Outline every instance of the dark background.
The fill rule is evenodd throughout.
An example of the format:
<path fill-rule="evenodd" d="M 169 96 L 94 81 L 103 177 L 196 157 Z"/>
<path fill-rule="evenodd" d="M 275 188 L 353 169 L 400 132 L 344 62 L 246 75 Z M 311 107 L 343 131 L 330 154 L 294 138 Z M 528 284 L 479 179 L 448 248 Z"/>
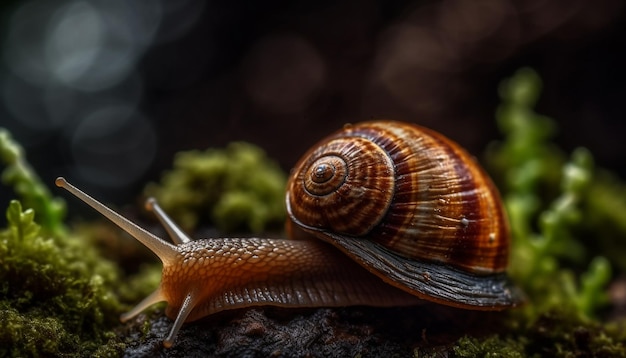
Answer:
<path fill-rule="evenodd" d="M 498 83 L 524 65 L 533 67 L 545 81 L 538 111 L 559 121 L 557 141 L 567 152 L 580 145 L 590 148 L 599 165 L 610 168 L 625 178 L 626 22 L 625 4 L 622 0 L 400 1 L 199 1 L 38 1 L 9 1 L 0 5 L 2 40 L 0 127 L 7 127 L 26 148 L 29 161 L 51 187 L 55 176 L 63 175 L 106 203 L 131 203 L 147 182 L 157 180 L 164 169 L 169 169 L 176 151 L 223 146 L 233 140 L 246 140 L 261 146 L 286 170 L 317 140 L 347 122 L 384 118 L 415 122 L 441 131 L 480 156 L 486 145 L 499 137 L 494 119 Z M 5 186 L 0 193 L 3 202 L 13 196 Z"/>

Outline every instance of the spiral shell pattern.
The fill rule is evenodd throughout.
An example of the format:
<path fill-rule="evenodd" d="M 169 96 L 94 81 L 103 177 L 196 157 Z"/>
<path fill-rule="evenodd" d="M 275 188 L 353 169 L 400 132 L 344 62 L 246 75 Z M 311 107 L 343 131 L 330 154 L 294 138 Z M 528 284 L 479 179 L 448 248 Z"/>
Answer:
<path fill-rule="evenodd" d="M 331 243 L 336 240 L 369 240 L 404 258 L 447 264 L 471 273 L 484 274 L 503 272 L 508 264 L 509 229 L 498 193 L 490 179 L 471 156 L 456 143 L 436 132 L 413 124 L 390 121 L 374 121 L 347 126 L 321 141 L 302 158 L 293 171 L 288 184 L 287 205 L 291 220 L 321 238 L 332 236 Z"/>

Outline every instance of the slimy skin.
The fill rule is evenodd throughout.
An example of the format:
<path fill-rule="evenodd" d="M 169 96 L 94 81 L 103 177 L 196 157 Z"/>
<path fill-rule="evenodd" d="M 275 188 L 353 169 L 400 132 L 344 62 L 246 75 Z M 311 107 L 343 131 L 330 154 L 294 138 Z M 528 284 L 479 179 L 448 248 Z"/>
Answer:
<path fill-rule="evenodd" d="M 227 238 L 205 239 L 192 241 L 174 224 L 152 198 L 147 201 L 146 207 L 155 213 L 177 245 L 167 242 L 136 225 L 70 184 L 63 178 L 57 178 L 56 185 L 67 190 L 85 202 L 141 242 L 158 256 L 163 263 L 162 281 L 159 287 L 135 307 L 121 316 L 121 321 L 127 321 L 154 303 L 164 301 L 168 303 L 166 315 L 174 320 L 173 326 L 163 343 L 165 347 L 171 347 L 182 324 L 225 310 L 254 306 L 268 305 L 287 307 L 325 307 L 358 305 L 381 306 L 397 306 L 418 304 L 424 302 L 417 297 L 385 283 L 329 244 L 318 240 L 297 240 L 258 238 Z"/>
<path fill-rule="evenodd" d="M 391 287 L 372 275 L 328 244 L 318 241 L 304 241 L 258 238 L 223 238 L 199 240 L 177 246 L 179 253 L 175 265 L 164 266 L 161 288 L 166 301 L 170 304 L 167 311 L 168 316 L 174 316 L 186 292 L 193 292 L 194 307 L 186 321 L 192 321 L 226 309 L 263 305 L 291 307 L 341 306 L 358 305 L 389 306 L 417 303 L 417 298 Z"/>

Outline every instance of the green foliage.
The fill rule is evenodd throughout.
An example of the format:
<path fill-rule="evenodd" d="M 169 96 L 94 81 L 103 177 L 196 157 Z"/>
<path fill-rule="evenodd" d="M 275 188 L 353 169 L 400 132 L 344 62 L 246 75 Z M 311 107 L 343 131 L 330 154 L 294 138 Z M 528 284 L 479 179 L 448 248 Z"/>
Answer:
<path fill-rule="evenodd" d="M 259 148 L 250 144 L 241 142 L 234 142 L 224 149 L 209 149 L 205 151 L 179 152 L 174 161 L 174 169 L 164 175 L 161 184 L 150 184 L 145 191 L 147 195 L 156 197 L 163 208 L 186 230 L 193 230 L 201 219 L 208 220 L 223 232 L 245 231 L 257 233 L 282 225 L 285 219 L 284 194 L 286 179 L 285 175 L 276 164 L 266 157 L 265 153 Z"/>
<path fill-rule="evenodd" d="M 46 185 L 43 184 L 35 172 L 30 166 L 26 160 L 23 148 L 16 142 L 12 138 L 10 134 L 7 130 L 0 128 L 0 159 L 5 166 L 1 179 L 4 184 L 13 186 L 14 191 L 20 196 L 23 203 L 26 207 L 34 209 L 38 214 L 38 219 L 42 224 L 42 228 L 47 232 L 57 236 L 61 236 L 65 234 L 65 227 L 63 222 L 65 215 L 65 205 L 64 201 L 51 195 Z"/>
<path fill-rule="evenodd" d="M 93 249 L 83 242 L 74 238 L 48 238 L 41 233 L 40 227 L 35 221 L 35 211 L 31 209 L 23 210 L 19 201 L 12 200 L 6 213 L 8 227 L 0 232 L 0 356 L 30 356 L 87 355 L 98 349 L 107 341 L 111 341 L 111 350 L 118 344 L 111 329 L 116 323 L 116 317 L 120 310 L 120 304 L 112 293 L 112 285 L 117 279 L 117 270 L 100 259 Z"/>
<path fill-rule="evenodd" d="M 504 357 L 517 358 L 526 357 L 525 350 L 525 340 L 503 339 L 497 336 L 489 336 L 491 337 L 480 338 L 464 337 L 458 340 L 456 344 L 452 349 L 453 355 L 455 357 L 465 357 L 469 358 L 476 357 Z"/>
<path fill-rule="evenodd" d="M 585 213 L 583 237 L 587 237 L 585 244 L 588 249 L 598 251 L 608 258 L 612 264 L 622 272 L 626 272 L 626 184 L 607 171 L 598 170 L 593 181 L 587 191 L 583 207 Z"/>
<path fill-rule="evenodd" d="M 626 331 L 623 326 L 611 325 L 604 325 L 594 322 L 581 323 L 577 318 L 547 313 L 539 318 L 534 324 L 522 333 L 514 334 L 510 333 L 485 337 L 464 337 L 458 340 L 451 349 L 453 357 L 593 357 L 626 357 Z"/>
<path fill-rule="evenodd" d="M 549 141 L 557 128 L 550 118 L 535 113 L 533 108 L 540 94 L 541 82 L 536 73 L 529 69 L 522 69 L 501 85 L 500 92 L 502 103 L 497 112 L 498 123 L 505 136 L 504 142 L 491 146 L 487 157 L 493 171 L 499 174 L 504 202 L 509 214 L 513 238 L 510 273 L 528 295 L 529 303 L 523 309 L 529 323 L 546 311 L 558 309 L 586 320 L 608 301 L 604 288 L 611 277 L 611 269 L 607 259 L 601 256 L 591 259 L 587 254 L 579 234 L 583 219 L 587 215 L 583 210 L 583 204 L 593 180 L 594 167 L 592 155 L 583 148 L 575 149 L 569 160 Z M 574 269 L 584 267 L 586 262 L 590 262 L 586 272 L 577 277 Z"/>
<path fill-rule="evenodd" d="M 490 146 L 487 155 L 487 163 L 500 187 L 510 220 L 513 238 L 509 273 L 528 295 L 528 304 L 511 312 L 510 319 L 511 332 L 485 338 L 466 337 L 458 341 L 453 349 L 454 356 L 492 356 L 497 357 L 540 356 L 596 356 L 619 357 L 626 356 L 624 323 L 609 324 L 597 322 L 596 313 L 608 303 L 607 285 L 612 275 L 611 264 L 626 264 L 626 187 L 616 179 L 594 168 L 592 155 L 584 148 L 575 149 L 569 158 L 550 141 L 557 128 L 551 118 L 537 114 L 533 109 L 539 97 L 542 82 L 535 72 L 528 68 L 520 70 L 511 78 L 503 82 L 500 88 L 502 103 L 497 112 L 498 125 L 505 136 L 504 141 Z M 584 241 L 586 236 L 592 238 L 593 243 Z M 618 259 L 611 262 L 607 257 Z"/>
<path fill-rule="evenodd" d="M 88 243 L 70 235 L 64 223 L 65 211 L 64 201 L 53 196 L 27 162 L 23 148 L 13 140 L 8 131 L 0 128 L 0 159 L 4 165 L 1 182 L 12 187 L 22 201 L 12 200 L 6 211 L 7 227 L 0 230 L 0 356 L 82 356 L 97 352 L 105 354 L 119 352 L 120 344 L 112 331 L 121 306 L 112 291 L 112 285 L 117 279 L 117 270 L 99 257 Z M 29 209 L 23 211 L 22 202 Z M 104 347 L 104 342 L 111 342 Z"/>

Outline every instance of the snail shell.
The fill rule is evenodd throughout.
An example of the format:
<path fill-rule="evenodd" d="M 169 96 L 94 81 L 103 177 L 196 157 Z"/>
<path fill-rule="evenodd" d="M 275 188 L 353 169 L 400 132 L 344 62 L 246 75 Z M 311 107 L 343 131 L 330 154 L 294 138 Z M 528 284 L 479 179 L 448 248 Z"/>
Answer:
<path fill-rule="evenodd" d="M 348 126 L 320 141 L 299 161 L 289 179 L 286 202 L 292 228 L 301 229 L 337 247 L 361 265 L 388 283 L 422 298 L 458 307 L 484 309 L 499 309 L 519 303 L 519 294 L 504 274 L 508 261 L 510 236 L 508 225 L 498 192 L 490 179 L 474 158 L 453 141 L 436 132 L 413 124 L 390 121 L 373 121 Z"/>

